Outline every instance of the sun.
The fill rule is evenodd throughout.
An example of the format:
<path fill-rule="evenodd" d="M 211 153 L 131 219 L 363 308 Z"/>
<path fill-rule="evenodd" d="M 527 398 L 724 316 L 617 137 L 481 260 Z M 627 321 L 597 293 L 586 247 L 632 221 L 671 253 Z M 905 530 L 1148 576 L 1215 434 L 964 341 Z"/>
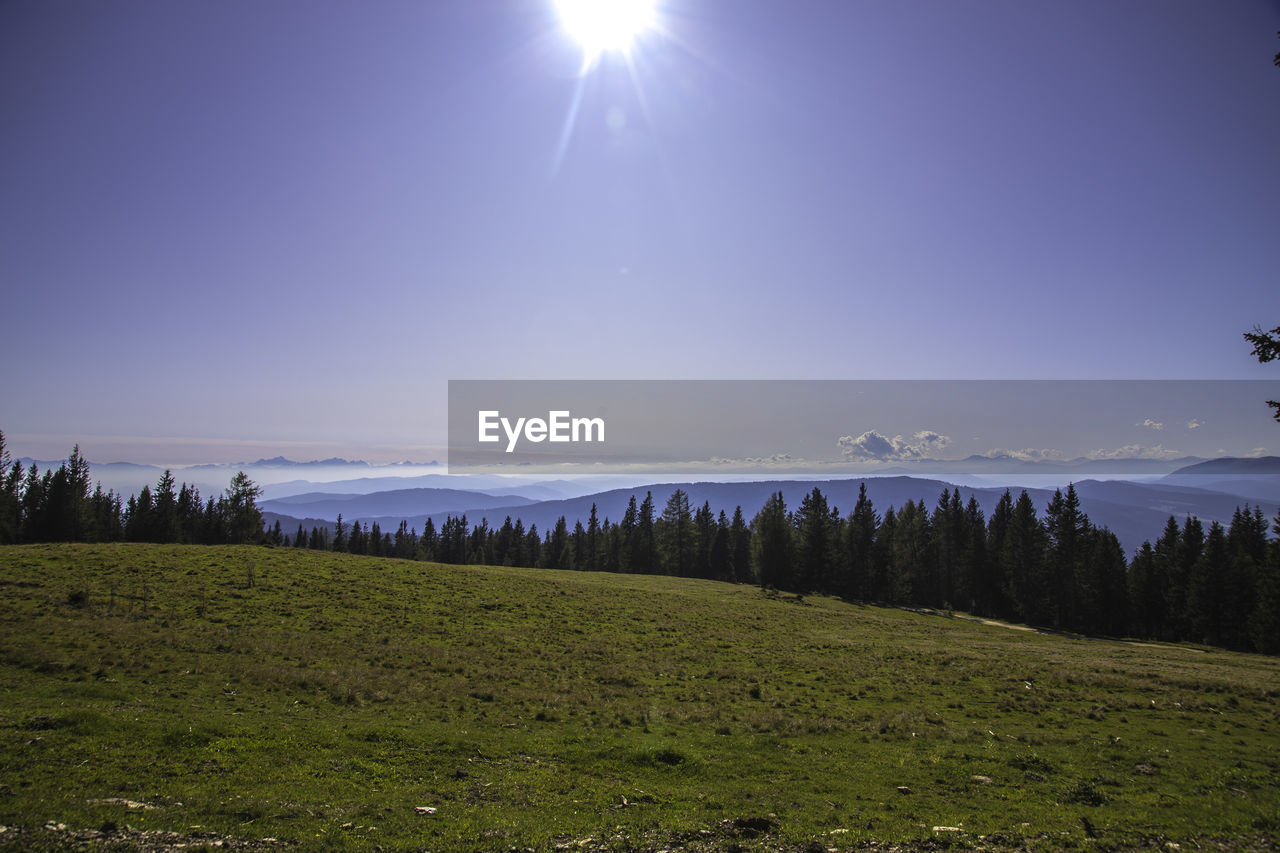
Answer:
<path fill-rule="evenodd" d="M 590 63 L 606 52 L 628 53 L 634 40 L 655 24 L 654 0 L 554 0 L 564 30 L 580 45 L 586 62 Z"/>

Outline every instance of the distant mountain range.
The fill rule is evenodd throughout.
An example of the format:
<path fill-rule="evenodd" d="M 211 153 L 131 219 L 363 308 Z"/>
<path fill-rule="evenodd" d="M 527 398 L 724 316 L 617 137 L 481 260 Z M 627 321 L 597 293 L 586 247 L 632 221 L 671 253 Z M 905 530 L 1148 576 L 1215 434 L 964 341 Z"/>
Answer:
<path fill-rule="evenodd" d="M 1033 473 L 1037 474 L 1126 475 L 1130 476 L 1167 474 L 1183 468 L 1208 461 L 1200 457 L 1151 458 L 1137 457 L 1107 458 L 1078 457 L 1071 459 L 1022 458 L 1011 454 L 972 455 L 963 459 L 949 460 L 920 460 L 911 464 L 891 467 L 876 473 L 913 475 L 925 471 L 931 474 L 1010 474 Z"/>
<path fill-rule="evenodd" d="M 1176 485 L 1182 485 L 1245 496 L 1255 501 L 1269 502 L 1280 502 L 1280 457 L 1266 456 L 1251 458 L 1222 458 L 1209 460 L 1182 468 L 1162 478 L 1161 482 Z"/>
<path fill-rule="evenodd" d="M 525 506 L 535 503 L 534 499 L 517 494 L 490 495 L 482 492 L 440 488 L 416 488 L 379 491 L 367 494 L 349 494 L 317 492 L 263 501 L 260 506 L 265 510 L 280 513 L 306 513 L 311 516 L 335 520 L 339 513 L 350 519 L 370 517 L 400 516 L 405 517 L 452 511 L 460 507 L 471 507 L 475 511 L 498 507 Z"/>
<path fill-rule="evenodd" d="M 373 468 L 416 467 L 436 467 L 441 465 L 437 460 L 426 462 L 405 461 L 401 462 L 372 464 L 361 460 L 349 460 L 339 457 L 332 457 L 324 460 L 294 461 L 281 456 L 268 459 L 260 459 L 254 462 L 214 463 L 192 466 L 183 470 L 191 470 L 205 468 L 277 468 L 356 467 Z"/>
<path fill-rule="evenodd" d="M 634 486 L 635 477 L 601 476 L 548 480 L 501 475 L 428 473 L 415 476 L 367 476 L 319 483 L 301 478 L 278 482 L 279 472 L 319 475 L 413 466 L 416 462 L 384 467 L 340 458 L 299 462 L 278 457 L 240 465 L 204 465 L 174 470 L 177 480 L 197 485 L 205 497 L 220 494 L 234 471 L 244 469 L 264 484 L 263 516 L 292 533 L 298 525 L 331 527 L 339 512 L 346 520 L 377 521 L 382 529 L 393 531 L 403 519 L 419 531 L 430 517 L 438 527 L 448 515 L 466 514 L 472 524 L 484 519 L 496 527 L 510 515 L 544 531 L 562 515 L 571 523 L 586 520 L 593 502 L 600 518 L 618 522 L 632 494 L 640 501 L 651 490 L 658 514 L 674 489 L 685 489 L 694 507 L 708 502 L 714 511 L 730 513 L 739 505 L 751 517 L 774 491 L 782 491 L 789 507 L 796 507 L 804 495 L 818 485 L 831 503 L 847 514 L 856 502 L 859 484 L 865 482 L 878 512 L 921 498 L 931 509 L 943 489 L 953 488 L 945 470 L 931 470 L 927 476 L 905 470 L 895 475 L 816 480 L 791 479 L 726 482 L 672 482 Z M 1018 461 L 1020 474 L 1066 474 L 1074 480 L 1084 509 L 1097 524 L 1110 526 L 1130 553 L 1145 540 L 1158 536 L 1168 517 L 1192 514 L 1206 521 L 1228 522 L 1236 507 L 1252 503 L 1274 518 L 1280 499 L 1280 456 L 1246 458 L 1190 459 L 1172 471 L 1169 460 L 1113 460 L 1027 461 L 975 457 L 946 464 L 955 476 L 985 473 L 998 483 L 999 465 Z M 119 462 L 91 465 L 91 478 L 127 496 L 158 480 L 163 470 L 156 466 Z M 988 517 L 1006 486 L 958 484 L 963 500 L 974 496 Z M 1069 476 L 1073 467 L 1085 468 L 1091 472 L 1139 476 L 1143 481 L 1083 479 Z M 1027 488 L 1041 512 L 1052 496 L 1052 488 Z M 23 467 L 57 468 L 63 460 L 22 460 Z"/>
<path fill-rule="evenodd" d="M 347 521 L 377 522 L 384 531 L 394 530 L 403 519 L 419 532 L 429 517 L 438 528 L 448 515 L 465 515 L 471 525 L 486 519 L 490 526 L 500 526 L 507 517 L 536 525 L 543 533 L 563 515 L 570 524 L 586 520 L 594 503 L 600 519 L 620 520 L 632 495 L 640 502 L 651 491 L 658 515 L 675 488 L 684 489 L 695 508 L 707 502 L 715 513 L 741 506 L 748 519 L 777 491 L 792 509 L 815 487 L 820 488 L 830 503 L 845 514 L 852 510 L 863 482 L 878 512 L 922 499 L 932 510 L 943 490 L 958 488 L 964 502 L 973 496 L 989 517 L 1006 487 L 955 486 L 942 479 L 900 476 L 824 480 L 776 480 L 740 482 L 675 482 L 608 489 L 590 494 L 546 500 L 532 500 L 527 496 L 503 502 L 503 496 L 458 489 L 419 489 L 387 491 L 387 503 L 369 502 L 377 495 L 349 496 L 319 493 L 263 503 L 287 532 L 296 529 L 301 514 L 331 522 L 340 510 Z M 1228 522 L 1236 508 L 1248 504 L 1260 506 L 1270 519 L 1280 504 L 1280 458 L 1267 457 L 1259 459 L 1211 460 L 1194 464 L 1154 482 L 1081 480 L 1075 484 L 1083 508 L 1096 524 L 1110 527 L 1130 554 L 1144 541 L 1158 537 L 1168 518 L 1194 515 L 1205 521 Z M 1052 496 L 1053 489 L 1027 488 L 1042 513 Z M 1243 483 L 1247 489 L 1225 488 Z"/>

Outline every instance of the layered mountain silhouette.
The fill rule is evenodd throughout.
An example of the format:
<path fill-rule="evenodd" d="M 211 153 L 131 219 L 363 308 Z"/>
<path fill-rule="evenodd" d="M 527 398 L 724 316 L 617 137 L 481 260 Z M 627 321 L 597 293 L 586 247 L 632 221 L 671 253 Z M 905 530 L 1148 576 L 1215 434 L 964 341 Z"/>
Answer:
<path fill-rule="evenodd" d="M 507 517 L 522 520 L 526 528 L 535 523 L 543 533 L 563 515 L 571 526 L 579 520 L 585 524 L 594 503 L 599 518 L 620 521 L 633 494 L 638 502 L 651 492 L 657 515 L 676 488 L 686 491 L 694 508 L 708 503 L 713 511 L 731 513 L 740 505 L 749 520 L 774 492 L 782 492 L 788 506 L 793 508 L 816 486 L 843 515 L 852 510 L 863 482 L 878 513 L 920 499 L 932 510 L 943 491 L 958 488 L 963 502 L 974 497 L 988 518 L 1007 487 L 956 486 L 943 479 L 901 476 L 816 480 L 791 479 L 742 482 L 673 482 L 609 489 L 586 495 L 539 501 L 524 495 L 505 495 L 462 489 L 425 488 L 392 490 L 364 495 L 312 493 L 263 502 L 269 524 L 279 519 L 284 530 L 331 525 L 340 511 L 345 521 L 377 522 L 383 531 L 394 531 L 402 520 L 420 532 L 429 517 L 438 529 L 448 515 L 466 515 L 469 524 L 501 525 Z M 1196 463 L 1156 481 L 1084 480 L 1074 483 L 1083 509 L 1097 525 L 1111 528 L 1131 555 L 1143 541 L 1157 538 L 1168 518 L 1194 515 L 1205 521 L 1228 522 L 1237 507 L 1260 506 L 1268 518 L 1274 517 L 1280 504 L 1280 457 L 1254 459 L 1225 459 Z M 1041 512 L 1052 497 L 1053 489 L 1027 488 Z M 1013 487 L 1015 498 L 1022 489 Z"/>

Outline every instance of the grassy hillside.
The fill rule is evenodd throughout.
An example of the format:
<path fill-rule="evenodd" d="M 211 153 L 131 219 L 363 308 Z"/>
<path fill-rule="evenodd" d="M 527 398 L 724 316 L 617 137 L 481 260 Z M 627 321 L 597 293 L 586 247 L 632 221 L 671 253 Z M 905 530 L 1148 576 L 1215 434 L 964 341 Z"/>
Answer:
<path fill-rule="evenodd" d="M 1224 652 L 1053 637 L 961 620 L 763 593 L 760 589 L 669 578 L 436 565 L 264 548 L 60 545 L 0 548 L 0 825 L 0 846 L 56 846 L 94 837 L 131 844 L 252 841 L 259 847 L 480 849 L 783 848 L 857 848 L 869 842 L 943 841 L 955 845 L 1103 849 L 1216 839 L 1247 850 L 1274 843 L 1280 828 L 1280 660 Z"/>

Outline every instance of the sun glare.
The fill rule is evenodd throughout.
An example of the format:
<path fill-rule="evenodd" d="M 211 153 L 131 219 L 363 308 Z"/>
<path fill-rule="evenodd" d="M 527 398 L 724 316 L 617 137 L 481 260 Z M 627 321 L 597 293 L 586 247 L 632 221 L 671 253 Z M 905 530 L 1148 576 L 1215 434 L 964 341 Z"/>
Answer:
<path fill-rule="evenodd" d="M 565 30 L 580 46 L 587 61 L 591 62 L 604 53 L 612 51 L 626 53 L 635 39 L 654 24 L 654 0 L 555 0 L 561 23 Z"/>

